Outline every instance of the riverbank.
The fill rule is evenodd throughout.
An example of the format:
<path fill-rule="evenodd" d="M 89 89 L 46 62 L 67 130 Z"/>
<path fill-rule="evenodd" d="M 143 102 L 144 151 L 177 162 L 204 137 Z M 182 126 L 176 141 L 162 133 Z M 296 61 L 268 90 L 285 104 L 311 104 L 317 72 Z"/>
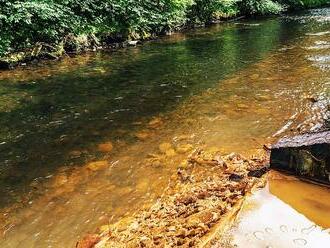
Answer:
<path fill-rule="evenodd" d="M 100 3 L 96 0 L 89 3 L 69 1 L 65 4 L 47 1 L 40 3 L 18 1 L 14 4 L 2 3 L 0 25 L 2 32 L 0 36 L 0 69 L 7 69 L 30 63 L 37 63 L 43 60 L 58 60 L 64 56 L 103 49 L 116 49 L 129 46 L 135 46 L 143 41 L 154 39 L 160 36 L 192 28 L 198 26 L 202 26 L 221 21 L 229 21 L 241 16 L 264 16 L 278 14 L 295 9 L 310 8 L 324 6 L 329 4 L 329 0 L 306 0 L 297 2 L 288 0 L 274 1 L 270 0 L 264 1 L 257 0 L 241 1 L 233 0 L 224 2 L 220 0 L 206 1 L 198 0 L 164 1 L 140 3 L 136 2 L 132 3 L 127 0 L 120 3 Z"/>
<path fill-rule="evenodd" d="M 176 174 L 172 176 L 168 187 L 160 198 L 148 209 L 138 211 L 134 216 L 128 216 L 113 224 L 100 227 L 98 234 L 89 235 L 77 243 L 77 247 L 81 248 L 102 247 L 168 247 L 180 246 L 187 247 L 208 247 L 230 226 L 240 210 L 243 203 L 251 192 L 260 187 L 264 187 L 265 183 L 264 175 L 268 170 L 268 163 L 267 156 L 260 158 L 253 157 L 249 159 L 234 153 L 222 155 L 219 149 L 212 148 L 207 150 L 196 149 L 180 165 Z M 150 165 L 161 163 L 159 159 L 160 155 L 155 155 L 150 158 Z M 166 154 L 171 150 L 165 144 L 161 146 Z"/>
<path fill-rule="evenodd" d="M 268 243 L 280 244 L 282 248 L 287 242 L 300 243 L 311 243 L 312 247 L 322 239 L 325 243 L 330 243 L 327 221 L 320 221 L 319 212 L 329 207 L 325 202 L 313 200 L 307 211 L 309 219 L 284 204 L 281 200 L 277 199 L 269 192 L 269 182 L 280 179 L 286 184 L 285 180 L 300 182 L 299 178 L 305 180 L 305 174 L 307 170 L 317 174 L 318 167 L 310 162 L 314 157 L 318 164 L 321 160 L 324 166 L 329 166 L 328 162 L 309 153 L 311 157 L 305 158 L 290 156 L 292 161 L 301 160 L 299 166 L 309 168 L 305 171 L 295 168 L 293 174 L 298 177 L 289 176 L 273 171 L 268 174 L 269 169 L 278 169 L 274 164 L 274 153 L 279 144 L 275 144 L 270 148 L 264 144 L 264 153 L 258 157 L 254 154 L 248 159 L 236 153 L 224 154 L 218 147 L 193 149 L 192 145 L 182 145 L 174 148 L 171 143 L 162 143 L 159 147 L 160 153 L 149 154 L 144 164 L 148 167 L 159 166 L 165 163 L 172 167 L 177 167 L 177 172 L 170 177 L 168 186 L 160 197 L 149 207 L 140 209 L 132 215 L 127 215 L 116 222 L 99 227 L 97 233 L 87 235 L 75 244 L 77 248 L 143 247 L 230 247 L 244 247 L 246 240 L 252 239 L 248 235 L 254 236 L 254 246 L 259 247 L 256 242 L 264 240 Z M 285 225 L 289 226 L 296 225 L 306 237 L 297 237 L 293 233 L 277 240 L 273 232 L 278 226 L 282 230 Z M 187 152 L 193 150 L 179 165 L 167 163 L 176 152 Z M 284 201 L 289 201 L 298 209 L 304 208 L 300 204 L 294 203 L 301 198 L 294 199 L 290 194 L 290 189 L 285 192 Z M 328 199 L 330 191 L 328 177 L 323 189 L 314 187 Z M 321 154 L 322 148 L 324 153 L 320 156 L 327 157 L 328 155 L 320 145 L 316 145 L 314 151 Z M 317 137 L 325 142 L 329 142 L 324 132 L 319 132 Z M 270 220 L 255 220 L 254 214 L 264 216 Z M 288 215 L 286 219 L 274 219 L 272 213 L 279 216 Z M 297 136 L 292 138 L 291 146 L 301 138 Z M 309 179 L 314 179 L 318 185 L 317 175 L 312 175 Z M 279 206 L 275 211 L 271 208 L 272 203 Z M 287 157 L 287 151 L 276 152 Z M 288 162 L 282 161 L 288 168 L 293 166 Z M 270 235 L 267 239 L 259 238 L 260 235 Z M 233 240 L 240 242 L 240 246 L 233 245 Z M 317 230 L 316 234 L 308 236 L 312 230 Z M 266 233 L 257 230 L 263 226 Z M 306 145 L 299 151 L 307 151 Z M 305 192 L 305 198 L 311 198 L 309 194 Z M 302 187 L 313 188 L 313 185 L 309 186 L 299 185 Z M 287 138 L 280 142 L 287 142 L 291 138 Z M 263 206 L 262 210 L 257 207 L 259 205 Z M 270 149 L 272 154 L 269 160 Z M 251 205 L 253 197 L 255 202 Z M 246 220 L 248 215 L 251 220 Z"/>
<path fill-rule="evenodd" d="M 145 247 L 231 247 L 244 247 L 246 240 L 254 239 L 254 245 L 260 248 L 263 240 L 267 243 L 279 244 L 282 248 L 289 242 L 297 243 L 302 242 L 310 243 L 311 247 L 318 243 L 318 239 L 323 239 L 326 244 L 330 242 L 328 228 L 330 223 L 319 218 L 329 207 L 327 201 L 321 201 L 329 198 L 330 188 L 307 184 L 305 185 L 297 177 L 289 176 L 273 171 L 269 172 L 269 163 L 273 166 L 269 158 L 269 148 L 265 145 L 263 154 L 258 156 L 252 155 L 249 159 L 235 153 L 225 154 L 218 148 L 196 148 L 179 165 L 168 163 L 172 154 L 182 151 L 186 152 L 193 149 L 191 145 L 184 145 L 173 148 L 172 144 L 164 143 L 159 146 L 160 154 L 150 154 L 144 163 L 147 168 L 161 165 L 165 163 L 169 166 L 178 168 L 176 173 L 171 176 L 168 186 L 160 197 L 149 207 L 140 209 L 132 215 L 127 215 L 116 222 L 100 226 L 95 234 L 89 234 L 76 243 L 76 248 Z M 301 229 L 300 237 L 288 231 L 283 231 L 283 226 L 296 226 L 296 230 Z M 316 190 L 322 199 L 306 201 L 314 195 L 303 190 Z M 277 239 L 275 234 L 277 227 L 287 235 Z M 289 181 L 292 185 L 285 190 L 283 198 L 280 188 L 285 187 Z M 304 197 L 297 197 L 295 193 L 301 190 Z M 277 210 L 272 209 L 272 204 L 278 205 Z M 259 215 L 268 219 L 254 219 Z M 233 241 L 240 242 L 239 246 L 233 245 Z M 308 235 L 312 230 L 318 230 L 312 235 Z M 287 202 L 295 208 L 290 207 L 281 201 Z M 260 236 L 268 235 L 267 239 L 260 238 Z M 304 178 L 297 171 L 296 176 Z M 292 187 L 296 187 L 296 192 L 292 192 Z M 279 217 L 288 215 L 284 220 Z M 274 218 L 272 213 L 278 216 L 278 219 Z M 248 221 L 246 215 L 252 215 Z M 300 214 L 294 209 L 301 209 Z M 275 180 L 282 180 L 280 184 Z M 255 201 L 252 205 L 251 198 Z M 278 195 L 279 199 L 272 194 Z"/>

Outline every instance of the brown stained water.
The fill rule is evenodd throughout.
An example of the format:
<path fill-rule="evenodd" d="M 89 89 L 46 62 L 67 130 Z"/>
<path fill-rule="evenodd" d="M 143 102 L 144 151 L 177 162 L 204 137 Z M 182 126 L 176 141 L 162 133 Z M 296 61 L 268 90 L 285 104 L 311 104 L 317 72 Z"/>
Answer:
<path fill-rule="evenodd" d="M 0 247 L 72 247 L 79 238 L 87 232 L 93 232 L 99 226 L 109 223 L 149 205 L 163 193 L 178 165 L 187 155 L 189 146 L 197 147 L 220 147 L 224 153 L 235 151 L 248 156 L 262 152 L 262 145 L 273 141 L 284 135 L 317 128 L 326 116 L 329 102 L 330 66 L 330 20 L 330 9 L 322 9 L 289 16 L 260 20 L 253 20 L 216 26 L 170 37 L 138 47 L 110 53 L 87 54 L 58 62 L 0 73 L 0 231 Z M 152 161 L 151 156 L 157 156 L 163 159 Z"/>
<path fill-rule="evenodd" d="M 326 229 L 330 228 L 330 188 L 318 186 L 316 185 L 305 183 L 293 177 L 289 176 L 285 176 L 278 173 L 272 172 L 269 177 L 269 192 L 273 195 L 280 199 L 287 204 L 291 206 L 299 212 L 302 213 L 309 219 L 320 226 Z"/>
<path fill-rule="evenodd" d="M 268 176 L 268 185 L 264 188 L 254 193 L 244 204 L 235 224 L 224 236 L 221 242 L 224 247 L 246 247 L 246 243 L 253 244 L 251 247 L 259 248 L 270 247 L 280 247 L 293 248 L 306 247 L 311 248 L 326 247 L 330 247 L 330 213 L 329 209 L 330 195 L 330 188 L 305 183 L 292 176 L 284 175 L 277 172 L 271 171 Z"/>

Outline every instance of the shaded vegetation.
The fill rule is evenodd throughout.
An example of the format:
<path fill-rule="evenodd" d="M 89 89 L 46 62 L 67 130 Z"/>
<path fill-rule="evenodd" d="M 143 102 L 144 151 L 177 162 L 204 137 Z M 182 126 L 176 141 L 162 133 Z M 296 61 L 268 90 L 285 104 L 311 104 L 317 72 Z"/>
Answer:
<path fill-rule="evenodd" d="M 279 2 L 288 6 L 289 8 L 294 9 L 312 8 L 319 7 L 330 4 L 330 1 L 328 0 L 280 0 Z"/>
<path fill-rule="evenodd" d="M 221 0 L 100 0 L 18 0 L 9 1 L 0 0 L 0 57 L 12 52 L 23 50 L 27 48 L 35 48 L 37 43 L 53 44 L 53 48 L 39 45 L 28 57 L 34 57 L 42 52 L 48 57 L 55 58 L 64 52 L 77 51 L 121 41 L 132 39 L 146 39 L 154 35 L 163 34 L 175 30 L 181 29 L 187 26 L 200 25 L 210 23 L 216 20 L 242 15 L 258 15 L 277 14 L 289 8 L 296 8 L 320 6 L 329 3 L 329 0 Z M 22 55 L 17 55 L 9 60 L 22 60 Z"/>

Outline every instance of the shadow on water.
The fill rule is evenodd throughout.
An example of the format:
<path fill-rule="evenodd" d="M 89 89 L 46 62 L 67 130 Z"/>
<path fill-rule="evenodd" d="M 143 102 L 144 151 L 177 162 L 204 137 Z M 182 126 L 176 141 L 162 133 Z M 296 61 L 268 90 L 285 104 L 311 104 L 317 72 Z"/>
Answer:
<path fill-rule="evenodd" d="M 236 24 L 227 24 L 172 37 L 137 48 L 119 51 L 110 54 L 105 52 L 97 54 L 84 66 L 76 68 L 68 68 L 66 72 L 53 75 L 44 80 L 35 75 L 36 80 L 18 81 L 14 79 L 0 81 L 1 104 L 0 121 L 0 208 L 15 202 L 20 194 L 30 191 L 29 185 L 34 178 L 48 175 L 61 166 L 70 166 L 72 162 L 68 155 L 71 150 L 89 149 L 106 137 L 113 139 L 123 139 L 127 142 L 133 142 L 137 139 L 131 134 L 138 128 L 134 123 L 138 121 L 148 121 L 151 117 L 171 109 L 186 98 L 211 87 L 226 77 L 263 58 L 268 52 L 294 39 L 300 26 L 293 20 L 290 25 L 281 19 L 270 19 L 261 21 L 249 21 Z M 94 159 L 99 154 L 91 152 L 81 159 L 80 163 Z"/>

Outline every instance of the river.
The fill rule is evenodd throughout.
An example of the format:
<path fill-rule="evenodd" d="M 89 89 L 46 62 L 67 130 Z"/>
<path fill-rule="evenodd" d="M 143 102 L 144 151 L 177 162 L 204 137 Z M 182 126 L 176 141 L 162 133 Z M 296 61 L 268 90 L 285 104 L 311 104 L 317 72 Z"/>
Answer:
<path fill-rule="evenodd" d="M 330 96 L 330 9 L 325 8 L 277 17 L 236 21 L 172 35 L 137 47 L 108 52 L 89 53 L 55 62 L 47 62 L 0 73 L 0 247 L 72 247 L 81 236 L 88 232 L 93 232 L 100 225 L 113 222 L 150 204 L 163 193 L 171 176 L 178 168 L 168 165 L 178 163 L 187 155 L 180 148 L 194 147 L 220 147 L 223 153 L 238 152 L 246 156 L 262 153 L 263 144 L 272 142 L 283 136 L 318 128 L 326 117 Z M 146 165 L 147 157 L 159 151 L 159 145 L 169 142 L 173 147 L 168 153 L 168 163 Z"/>

